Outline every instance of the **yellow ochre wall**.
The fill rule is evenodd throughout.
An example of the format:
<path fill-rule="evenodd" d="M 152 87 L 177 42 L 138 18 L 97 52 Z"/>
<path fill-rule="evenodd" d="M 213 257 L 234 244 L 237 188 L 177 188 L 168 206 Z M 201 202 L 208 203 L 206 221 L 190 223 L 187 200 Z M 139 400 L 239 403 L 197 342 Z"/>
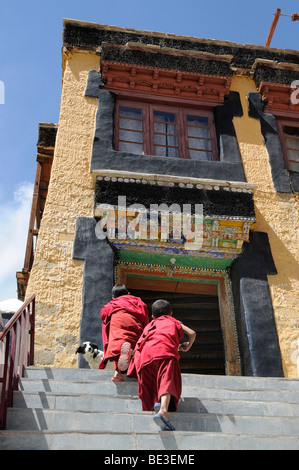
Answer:
<path fill-rule="evenodd" d="M 83 261 L 72 260 L 72 253 L 76 218 L 80 216 L 93 217 L 94 186 L 90 172 L 90 163 L 94 132 L 94 126 L 98 100 L 84 96 L 89 70 L 98 69 L 99 57 L 94 54 L 77 53 L 73 55 L 68 54 L 64 68 L 60 115 L 50 182 L 45 208 L 37 242 L 33 267 L 30 276 L 26 297 L 35 292 L 37 305 L 36 324 L 35 365 L 52 365 L 56 367 L 77 367 L 77 358 L 75 354 L 78 344 L 81 310 L 83 278 Z"/>
<path fill-rule="evenodd" d="M 241 153 L 247 182 L 259 185 L 254 195 L 256 218 L 255 230 L 268 233 L 272 253 L 278 274 L 268 276 L 268 280 L 271 294 L 282 357 L 284 373 L 285 377 L 298 377 L 297 358 L 299 354 L 299 255 L 298 251 L 299 243 L 299 193 L 291 194 L 277 193 L 274 188 L 270 168 L 268 155 L 261 132 L 260 121 L 248 116 L 248 93 L 257 91 L 254 81 L 250 78 L 240 76 L 233 79 L 231 90 L 239 92 L 244 114 L 242 118 L 234 117 L 234 124 Z"/>
<path fill-rule="evenodd" d="M 84 97 L 88 71 L 99 69 L 99 56 L 94 53 L 67 52 L 64 64 L 60 117 L 50 184 L 45 208 L 36 248 L 33 268 L 30 276 L 26 297 L 32 293 L 36 293 L 37 303 L 36 342 L 36 365 L 50 365 L 58 367 L 77 367 L 77 358 L 74 351 L 78 345 L 82 297 L 83 271 L 83 261 L 72 260 L 72 251 L 75 232 L 75 223 L 78 216 L 93 217 L 94 184 L 90 172 L 90 164 L 98 99 Z M 267 151 L 261 134 L 259 121 L 248 116 L 247 92 L 257 92 L 253 79 L 244 76 L 234 76 L 231 89 L 240 93 L 244 115 L 233 119 L 243 161 L 247 181 L 258 185 L 254 196 L 257 220 L 255 230 L 268 232 L 273 257 L 278 271 L 277 275 L 268 277 L 283 361 L 284 373 L 286 377 L 297 377 L 296 352 L 298 353 L 299 321 L 298 307 L 299 301 L 298 234 L 299 210 L 299 194 L 279 194 L 274 190 Z"/>

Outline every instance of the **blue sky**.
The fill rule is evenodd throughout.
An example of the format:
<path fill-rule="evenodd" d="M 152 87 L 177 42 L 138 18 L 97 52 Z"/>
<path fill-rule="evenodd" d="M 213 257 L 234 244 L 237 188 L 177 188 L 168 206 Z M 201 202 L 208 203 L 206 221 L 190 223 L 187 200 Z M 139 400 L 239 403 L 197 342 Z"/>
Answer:
<path fill-rule="evenodd" d="M 0 0 L 0 83 L 5 86 L 4 104 L 0 104 L 0 258 L 1 262 L 0 279 L 0 301 L 17 297 L 15 272 L 22 269 L 26 242 L 33 185 L 36 165 L 36 146 L 39 122 L 51 122 L 58 123 L 61 91 L 61 64 L 62 24 L 63 18 L 69 18 L 143 30 L 160 31 L 166 33 L 224 40 L 241 43 L 264 45 L 276 8 L 281 8 L 283 14 L 299 13 L 298 1 L 251 0 L 245 3 L 238 0 L 227 1 L 175 0 L 152 0 L 148 2 L 141 0 L 48 0 Z M 271 46 L 288 49 L 298 49 L 299 22 L 293 22 L 287 17 L 280 17 Z"/>

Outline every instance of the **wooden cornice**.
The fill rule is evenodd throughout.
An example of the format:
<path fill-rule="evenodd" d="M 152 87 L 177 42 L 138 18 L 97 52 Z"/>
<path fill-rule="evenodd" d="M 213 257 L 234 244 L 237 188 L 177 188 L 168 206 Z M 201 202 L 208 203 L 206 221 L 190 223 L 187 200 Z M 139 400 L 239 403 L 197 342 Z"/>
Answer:
<path fill-rule="evenodd" d="M 101 65 L 102 76 L 105 83 L 105 88 L 111 90 L 144 93 L 159 96 L 163 96 L 192 99 L 214 103 L 223 103 L 224 97 L 228 95 L 232 77 L 213 75 L 208 75 L 200 73 L 195 73 L 138 65 L 102 60 Z"/>
<path fill-rule="evenodd" d="M 298 94 L 292 84 L 287 85 L 287 84 L 272 83 L 264 81 L 260 83 L 259 90 L 262 95 L 262 99 L 266 104 L 266 112 L 278 112 L 295 113 L 299 113 L 299 102 L 297 105 L 298 98 Z"/>

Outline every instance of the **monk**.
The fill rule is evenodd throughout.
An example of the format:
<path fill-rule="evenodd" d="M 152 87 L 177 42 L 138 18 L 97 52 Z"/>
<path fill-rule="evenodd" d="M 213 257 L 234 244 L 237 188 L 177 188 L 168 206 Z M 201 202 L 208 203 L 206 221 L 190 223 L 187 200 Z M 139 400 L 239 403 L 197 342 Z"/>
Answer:
<path fill-rule="evenodd" d="M 137 342 L 134 353 L 134 357 L 127 372 L 128 376 L 137 377 L 138 381 L 138 393 L 142 403 L 142 407 L 143 411 L 156 411 L 154 418 L 154 422 L 163 430 L 176 430 L 168 418 L 168 411 L 176 411 L 181 394 L 182 389 L 181 372 L 179 364 L 179 357 L 178 350 L 186 352 L 189 351 L 196 337 L 196 333 L 191 329 L 180 322 L 173 317 L 172 308 L 168 301 L 161 299 L 153 303 L 152 308 L 152 316 L 153 320 L 146 326 L 142 335 Z M 189 341 L 179 344 L 186 333 Z"/>
<path fill-rule="evenodd" d="M 112 381 L 123 381 L 122 372 L 126 371 L 128 368 L 132 352 L 144 328 L 149 323 L 149 315 L 147 306 L 140 298 L 129 294 L 126 286 L 117 284 L 112 288 L 112 300 L 101 309 L 102 331 L 104 358 L 100 364 L 98 369 L 104 369 L 109 360 L 114 362 L 114 377 L 111 378 Z"/>

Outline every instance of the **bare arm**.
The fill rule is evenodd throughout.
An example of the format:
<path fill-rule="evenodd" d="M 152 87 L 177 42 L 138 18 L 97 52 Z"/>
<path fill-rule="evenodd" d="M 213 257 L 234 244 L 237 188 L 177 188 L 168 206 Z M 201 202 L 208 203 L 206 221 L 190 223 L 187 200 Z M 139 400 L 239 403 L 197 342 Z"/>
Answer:
<path fill-rule="evenodd" d="M 181 351 L 185 352 L 189 351 L 193 344 L 195 340 L 196 336 L 196 332 L 190 328 L 183 324 L 181 324 L 182 328 L 184 332 L 188 337 L 189 341 L 188 342 L 184 342 L 181 346 L 180 344 L 179 351 Z"/>

